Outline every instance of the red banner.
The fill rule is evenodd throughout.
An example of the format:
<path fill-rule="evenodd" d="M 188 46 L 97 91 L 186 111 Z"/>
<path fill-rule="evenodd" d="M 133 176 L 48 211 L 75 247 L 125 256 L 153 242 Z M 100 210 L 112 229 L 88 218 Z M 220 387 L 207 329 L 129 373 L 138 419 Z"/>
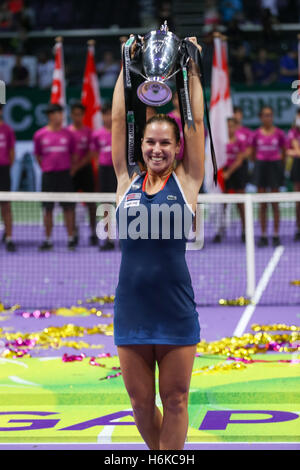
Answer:
<path fill-rule="evenodd" d="M 85 112 L 84 121 L 85 125 L 89 127 L 94 130 L 99 129 L 102 125 L 101 104 L 100 97 L 99 86 L 95 63 L 94 52 L 94 45 L 89 43 L 83 83 L 82 94 L 81 100 L 86 109 Z"/>
<path fill-rule="evenodd" d="M 50 102 L 59 104 L 65 108 L 66 104 L 65 79 L 64 61 L 62 40 L 58 38 L 55 47 L 55 63 L 52 82 Z M 64 117 L 64 124 L 66 124 L 66 117 Z"/>

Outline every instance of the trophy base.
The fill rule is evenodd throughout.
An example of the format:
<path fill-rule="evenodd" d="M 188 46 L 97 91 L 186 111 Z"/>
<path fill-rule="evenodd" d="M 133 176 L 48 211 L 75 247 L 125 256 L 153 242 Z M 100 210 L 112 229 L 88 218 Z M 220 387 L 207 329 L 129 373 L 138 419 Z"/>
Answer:
<path fill-rule="evenodd" d="M 160 80 L 155 78 L 146 81 L 139 86 L 137 90 L 137 94 L 139 99 L 144 103 L 149 106 L 161 106 L 167 103 L 171 100 L 172 96 L 172 92 L 168 85 Z"/>

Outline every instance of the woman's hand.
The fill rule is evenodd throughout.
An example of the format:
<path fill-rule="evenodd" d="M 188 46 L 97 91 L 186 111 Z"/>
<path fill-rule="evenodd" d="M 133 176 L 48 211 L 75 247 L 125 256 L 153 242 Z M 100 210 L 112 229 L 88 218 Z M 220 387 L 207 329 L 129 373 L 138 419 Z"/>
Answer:
<path fill-rule="evenodd" d="M 197 39 L 196 37 L 188 37 L 187 39 L 195 45 L 196 45 L 196 46 L 199 50 L 201 54 L 202 51 L 202 47 L 198 44 Z"/>
<path fill-rule="evenodd" d="M 199 75 L 199 71 L 198 67 L 190 57 L 189 64 L 189 71 L 190 75 Z M 202 51 L 202 47 L 198 44 L 197 39 L 196 37 L 188 37 L 187 40 L 188 40 L 194 44 L 198 49 L 201 54 Z"/>
<path fill-rule="evenodd" d="M 129 38 L 125 36 L 120 37 L 121 46 L 122 50 L 122 55 L 123 53 L 123 49 L 127 40 L 135 36 L 132 34 L 130 34 Z M 137 45 L 136 40 L 135 40 L 132 45 L 131 50 L 131 58 L 132 60 L 134 56 L 136 51 Z M 142 44 L 144 40 L 144 39 L 142 36 L 141 38 Z"/>

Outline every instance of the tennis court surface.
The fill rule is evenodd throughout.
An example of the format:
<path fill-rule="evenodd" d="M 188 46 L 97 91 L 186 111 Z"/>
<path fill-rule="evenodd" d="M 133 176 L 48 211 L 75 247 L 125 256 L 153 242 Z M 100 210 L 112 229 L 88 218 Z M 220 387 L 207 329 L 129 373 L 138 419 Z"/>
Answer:
<path fill-rule="evenodd" d="M 89 230 L 86 218 L 81 222 L 79 245 L 73 253 L 66 248 L 66 237 L 59 210 L 54 233 L 54 249 L 50 252 L 40 252 L 37 247 L 44 237 L 39 207 L 31 203 L 27 210 L 15 208 L 15 239 L 18 249 L 16 253 L 7 253 L 2 244 L 0 253 L 0 448 L 71 449 L 146 449 L 134 423 L 131 406 L 120 372 L 117 351 L 113 341 L 113 297 L 117 281 L 120 252 L 117 242 L 114 250 L 105 252 L 88 245 Z M 293 204 L 282 201 L 281 245 L 276 247 L 269 245 L 254 251 L 255 288 L 249 298 L 248 244 L 240 241 L 240 223 L 234 206 L 227 219 L 222 243 L 212 243 L 215 227 L 209 214 L 205 215 L 204 247 L 187 251 L 187 260 L 191 273 L 201 328 L 201 337 L 194 363 L 189 400 L 189 427 L 185 449 L 300 449 L 300 245 L 294 241 Z M 257 237 L 259 228 L 254 207 L 253 234 Z M 156 403 L 161 406 L 158 394 Z"/>

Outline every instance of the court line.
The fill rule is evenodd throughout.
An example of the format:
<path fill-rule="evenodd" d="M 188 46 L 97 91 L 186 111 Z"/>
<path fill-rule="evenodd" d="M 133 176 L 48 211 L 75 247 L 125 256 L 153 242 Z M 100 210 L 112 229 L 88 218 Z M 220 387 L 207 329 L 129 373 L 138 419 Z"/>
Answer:
<path fill-rule="evenodd" d="M 253 296 L 251 300 L 252 303 L 247 306 L 240 319 L 233 333 L 233 336 L 242 336 L 250 320 L 263 293 L 266 288 L 275 269 L 284 251 L 284 246 L 281 245 L 276 248 L 258 283 Z"/>
<path fill-rule="evenodd" d="M 33 382 L 28 381 L 17 376 L 8 376 L 8 378 L 14 382 L 15 382 L 22 385 L 39 386 L 41 385 Z"/>
<path fill-rule="evenodd" d="M 103 444 L 107 445 L 113 444 L 112 441 L 112 437 L 115 426 L 113 425 L 106 425 L 97 436 L 97 444 Z M 132 411 L 131 407 L 130 409 L 127 408 L 124 410 L 121 411 Z M 112 421 L 114 421 L 117 423 L 121 418 L 117 419 Z"/>
<path fill-rule="evenodd" d="M 2 364 L 6 363 L 10 363 L 15 364 L 26 368 L 30 367 L 28 365 L 22 362 L 18 362 L 14 360 L 3 358 L 5 357 L 0 357 L 0 365 L 2 362 Z"/>

